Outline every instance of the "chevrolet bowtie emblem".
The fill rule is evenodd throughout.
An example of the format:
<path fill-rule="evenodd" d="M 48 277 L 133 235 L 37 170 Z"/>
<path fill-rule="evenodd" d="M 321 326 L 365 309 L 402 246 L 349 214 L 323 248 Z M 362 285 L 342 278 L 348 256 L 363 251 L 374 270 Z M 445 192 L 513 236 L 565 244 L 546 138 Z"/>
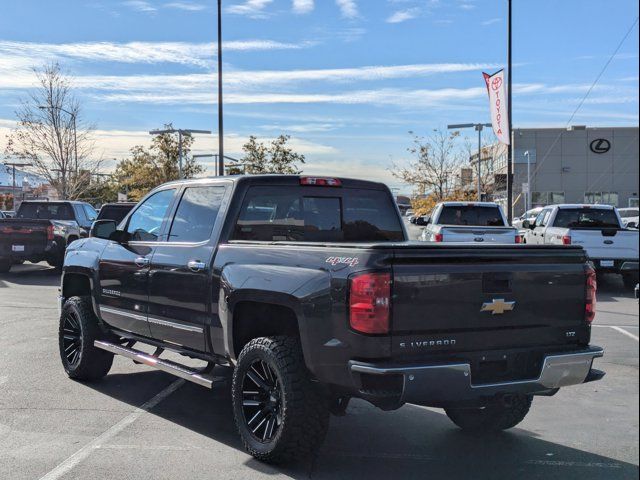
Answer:
<path fill-rule="evenodd" d="M 516 301 L 507 302 L 503 299 L 494 299 L 490 302 L 487 302 L 482 304 L 481 312 L 490 312 L 494 315 L 499 314 L 503 314 L 507 311 L 513 311 L 515 306 Z"/>

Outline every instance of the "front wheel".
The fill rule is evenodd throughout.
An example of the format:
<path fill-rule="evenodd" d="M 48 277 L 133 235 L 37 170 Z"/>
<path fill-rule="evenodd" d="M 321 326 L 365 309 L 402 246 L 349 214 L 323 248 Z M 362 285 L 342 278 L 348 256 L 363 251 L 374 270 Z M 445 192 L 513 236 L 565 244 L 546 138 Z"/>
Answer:
<path fill-rule="evenodd" d="M 94 347 L 94 341 L 104 337 L 98 325 L 89 297 L 71 297 L 65 303 L 62 309 L 59 326 L 59 348 L 61 360 L 66 373 L 71 378 L 82 380 L 94 380 L 104 377 L 111 368 L 113 360 L 113 354 Z"/>
<path fill-rule="evenodd" d="M 507 402 L 496 403 L 483 408 L 450 408 L 445 410 L 448 417 L 459 427 L 464 430 L 478 433 L 491 432 L 510 429 L 520 423 L 528 413 L 531 406 L 533 397 L 530 395 L 518 395 L 509 398 Z"/>
<path fill-rule="evenodd" d="M 247 451 L 256 458 L 266 462 L 277 463 L 312 454 L 323 442 L 329 423 L 329 413 L 328 402 L 318 385 L 312 381 L 305 366 L 299 341 L 290 337 L 265 337 L 254 339 L 243 348 L 233 374 L 232 395 L 234 418 L 242 440 Z"/>

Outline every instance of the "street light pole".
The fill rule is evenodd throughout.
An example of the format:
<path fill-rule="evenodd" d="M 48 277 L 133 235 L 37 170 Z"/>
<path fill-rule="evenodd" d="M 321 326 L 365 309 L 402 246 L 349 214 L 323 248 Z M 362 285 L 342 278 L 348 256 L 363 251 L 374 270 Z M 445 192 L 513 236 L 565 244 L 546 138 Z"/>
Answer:
<path fill-rule="evenodd" d="M 224 136 L 223 113 L 223 93 L 222 70 L 222 0 L 218 0 L 217 5 L 217 11 L 218 15 L 217 19 L 218 35 L 217 41 L 218 57 L 218 125 L 219 149 L 218 176 L 224 176 Z"/>
<path fill-rule="evenodd" d="M 513 217 L 513 178 L 512 174 L 513 168 L 513 151 L 512 124 L 512 0 L 508 0 L 507 33 L 508 38 L 507 45 L 507 113 L 509 132 L 510 145 L 508 146 L 507 169 L 507 215 L 509 224 L 511 224 Z"/>
<path fill-rule="evenodd" d="M 525 211 L 527 211 L 531 209 L 531 183 L 530 160 L 530 153 L 528 150 L 524 152 L 524 154 L 527 158 L 527 182 L 526 207 Z"/>
<path fill-rule="evenodd" d="M 478 143 L 477 186 L 477 197 L 478 201 L 482 201 L 481 168 L 482 147 L 481 142 L 481 136 L 484 126 L 489 127 L 493 125 L 489 123 L 468 123 L 466 124 L 458 124 L 448 125 L 447 128 L 449 129 L 474 128 L 478 133 Z"/>
<path fill-rule="evenodd" d="M 155 130 L 149 131 L 149 135 L 158 135 L 167 134 L 178 133 L 178 157 L 179 163 L 178 167 L 179 171 L 179 179 L 183 179 L 183 169 L 182 165 L 183 161 L 183 134 L 192 134 L 196 133 L 203 134 L 211 134 L 211 131 L 205 130 L 183 129 L 179 129 L 169 128 L 171 129 Z"/>

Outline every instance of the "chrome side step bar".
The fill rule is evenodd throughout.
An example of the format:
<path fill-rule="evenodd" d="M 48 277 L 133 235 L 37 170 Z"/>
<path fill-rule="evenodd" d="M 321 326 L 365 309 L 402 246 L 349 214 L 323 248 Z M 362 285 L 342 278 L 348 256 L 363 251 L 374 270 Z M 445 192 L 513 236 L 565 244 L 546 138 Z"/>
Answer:
<path fill-rule="evenodd" d="M 94 346 L 106 351 L 129 358 L 135 362 L 141 363 L 210 389 L 217 383 L 225 383 L 224 377 L 214 377 L 196 369 L 193 369 L 169 360 L 161 359 L 156 356 L 128 347 L 103 341 L 95 340 Z"/>

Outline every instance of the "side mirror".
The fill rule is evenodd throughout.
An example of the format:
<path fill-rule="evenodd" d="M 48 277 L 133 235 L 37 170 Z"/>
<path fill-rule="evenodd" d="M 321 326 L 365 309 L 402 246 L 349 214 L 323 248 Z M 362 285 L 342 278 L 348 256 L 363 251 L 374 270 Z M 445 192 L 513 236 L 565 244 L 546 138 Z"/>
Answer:
<path fill-rule="evenodd" d="M 426 216 L 419 216 L 421 217 L 417 217 L 416 222 L 417 225 L 421 226 L 425 226 L 429 224 L 430 222 L 430 217 Z"/>
<path fill-rule="evenodd" d="M 116 222 L 112 220 L 97 220 L 92 224 L 90 232 L 90 237 L 93 237 L 105 239 L 111 239 L 112 235 L 116 232 Z"/>
<path fill-rule="evenodd" d="M 531 221 L 527 220 L 524 220 L 522 224 L 522 228 L 525 229 L 531 229 L 533 225 Z"/>

